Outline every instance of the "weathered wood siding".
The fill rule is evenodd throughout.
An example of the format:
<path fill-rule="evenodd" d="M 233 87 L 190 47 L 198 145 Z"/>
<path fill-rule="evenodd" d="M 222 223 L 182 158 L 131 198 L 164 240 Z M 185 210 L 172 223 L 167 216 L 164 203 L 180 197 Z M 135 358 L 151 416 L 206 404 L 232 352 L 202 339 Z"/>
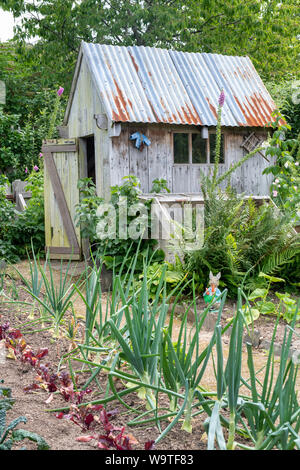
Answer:
<path fill-rule="evenodd" d="M 67 124 L 68 128 L 69 137 L 75 137 L 82 138 L 94 135 L 95 143 L 95 155 L 96 183 L 98 195 L 103 196 L 109 194 L 110 180 L 109 148 L 111 141 L 108 135 L 108 130 L 98 128 L 94 116 L 98 114 L 105 114 L 105 110 L 102 102 L 93 83 L 91 75 L 89 71 L 88 65 L 83 57 L 76 85 L 73 92 L 71 105 Z M 85 177 L 84 170 L 84 146 L 80 146 L 80 175 Z"/>
<path fill-rule="evenodd" d="M 142 192 L 147 193 L 151 190 L 153 180 L 157 178 L 166 180 L 169 188 L 174 193 L 201 193 L 200 178 L 201 172 L 208 175 L 212 170 L 214 165 L 203 164 L 186 165 L 173 164 L 173 133 L 179 127 L 154 125 L 140 126 L 131 124 L 122 126 L 121 136 L 112 138 L 110 165 L 111 185 L 121 184 L 123 177 L 131 174 L 136 176 L 140 179 Z M 230 179 L 232 186 L 240 193 L 244 192 L 248 195 L 268 195 L 271 176 L 261 174 L 268 165 L 268 161 L 259 154 L 256 154 L 233 173 Z M 225 137 L 225 163 L 219 166 L 219 176 L 227 171 L 231 165 L 239 161 L 246 153 L 241 147 L 244 138 L 252 129 L 234 130 L 225 129 L 224 133 Z M 140 151 L 135 148 L 133 142 L 129 140 L 129 135 L 137 131 L 144 133 L 151 141 L 151 145 Z M 260 130 L 254 131 L 265 139 L 266 134 Z M 227 183 L 227 179 L 222 185 L 224 188 Z M 190 125 L 185 131 L 191 131 Z M 195 128 L 194 132 L 199 132 L 199 128 Z"/>

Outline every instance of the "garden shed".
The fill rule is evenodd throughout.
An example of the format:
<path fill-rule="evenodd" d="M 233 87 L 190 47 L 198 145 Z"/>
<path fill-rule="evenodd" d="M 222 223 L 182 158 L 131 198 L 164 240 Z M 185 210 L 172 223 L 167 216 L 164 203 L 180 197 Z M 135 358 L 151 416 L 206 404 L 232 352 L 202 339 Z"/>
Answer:
<path fill-rule="evenodd" d="M 134 175 L 139 178 L 142 191 L 145 195 L 151 191 L 152 180 L 164 178 L 175 200 L 180 195 L 201 195 L 200 172 L 209 173 L 214 162 L 218 101 L 222 89 L 225 94 L 225 101 L 222 111 L 222 144 L 219 171 L 220 175 L 267 139 L 268 130 L 266 124 L 272 120 L 272 114 L 276 107 L 251 61 L 248 57 L 223 56 L 216 54 L 182 52 L 157 48 L 138 46 L 130 47 L 83 43 L 79 52 L 60 140 L 44 142 L 43 150 L 45 157 L 45 187 L 46 243 L 53 257 L 73 254 L 80 257 L 81 244 L 79 231 L 74 224 L 74 207 L 78 200 L 77 179 L 84 176 L 93 178 L 99 196 L 109 198 L 110 186 L 121 184 L 123 176 Z M 231 185 L 240 193 L 262 197 L 268 196 L 271 176 L 261 174 L 269 163 L 263 152 L 258 152 L 231 175 Z"/>

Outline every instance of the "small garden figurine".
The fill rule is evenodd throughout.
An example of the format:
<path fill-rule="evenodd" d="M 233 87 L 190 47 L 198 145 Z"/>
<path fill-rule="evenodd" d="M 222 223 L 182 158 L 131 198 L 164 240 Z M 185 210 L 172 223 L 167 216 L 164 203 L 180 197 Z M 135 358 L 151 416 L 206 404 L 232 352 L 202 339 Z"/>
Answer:
<path fill-rule="evenodd" d="M 219 282 L 221 275 L 220 271 L 215 277 L 211 271 L 209 274 L 209 286 L 205 291 L 203 295 L 205 303 L 207 305 L 211 304 L 210 310 L 212 311 L 217 307 L 220 305 L 220 301 L 217 299 L 221 296 L 221 292 L 218 288 Z"/>

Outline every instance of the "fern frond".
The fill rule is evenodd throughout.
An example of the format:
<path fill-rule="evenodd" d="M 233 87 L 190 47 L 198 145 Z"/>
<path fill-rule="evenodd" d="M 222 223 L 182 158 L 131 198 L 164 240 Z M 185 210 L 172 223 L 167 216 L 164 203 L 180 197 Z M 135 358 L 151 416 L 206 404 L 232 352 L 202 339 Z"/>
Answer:
<path fill-rule="evenodd" d="M 259 269 L 264 273 L 269 274 L 276 273 L 283 265 L 287 264 L 292 263 L 294 259 L 300 252 L 300 245 L 295 247 L 291 247 L 284 250 L 280 252 L 276 252 L 271 254 L 264 259 Z"/>

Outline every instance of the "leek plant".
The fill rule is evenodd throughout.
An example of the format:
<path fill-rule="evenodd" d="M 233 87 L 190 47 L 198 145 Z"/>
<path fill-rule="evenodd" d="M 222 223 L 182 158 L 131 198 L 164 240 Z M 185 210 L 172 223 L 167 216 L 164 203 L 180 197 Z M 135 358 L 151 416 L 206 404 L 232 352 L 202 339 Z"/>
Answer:
<path fill-rule="evenodd" d="M 53 274 L 51 263 L 48 259 L 47 265 L 49 270 L 49 279 L 46 273 L 46 266 L 42 267 L 39 261 L 37 261 L 39 270 L 42 277 L 45 290 L 45 294 L 42 298 L 35 292 L 31 289 L 25 289 L 43 308 L 45 312 L 49 315 L 53 322 L 54 328 L 54 337 L 58 335 L 59 331 L 59 328 L 65 314 L 72 304 L 72 298 L 76 292 L 74 283 L 73 282 L 73 277 L 70 273 L 71 258 L 67 265 L 65 274 L 63 270 L 63 261 L 61 261 L 60 268 L 59 282 L 57 286 Z"/>
<path fill-rule="evenodd" d="M 194 326 L 188 338 L 187 316 L 190 306 L 186 310 L 176 339 L 174 342 L 173 323 L 173 311 L 169 320 L 169 326 L 165 329 L 161 352 L 161 361 L 163 377 L 167 388 L 178 391 L 184 386 L 187 380 L 189 388 L 185 411 L 185 418 L 183 422 L 182 429 L 188 432 L 192 432 L 192 426 L 191 421 L 195 398 L 198 394 L 200 384 L 206 370 L 209 359 L 216 341 L 216 335 L 214 331 L 207 347 L 201 350 L 200 341 L 200 332 L 206 317 L 209 313 L 209 305 L 198 318 L 195 291 L 195 287 L 193 284 L 193 292 Z M 220 303 L 217 319 L 219 323 L 226 298 L 227 291 L 225 289 L 219 299 Z M 174 396 L 173 401 L 172 408 L 175 409 L 177 404 L 177 398 Z M 229 328 L 229 323 L 225 329 Z"/>
<path fill-rule="evenodd" d="M 163 335 L 163 330 L 165 323 L 168 306 L 166 302 L 165 281 L 165 268 L 163 269 L 154 301 L 151 305 L 148 297 L 147 278 L 146 263 L 144 266 L 144 276 L 139 294 L 134 292 L 129 301 L 121 290 L 122 299 L 126 324 L 125 328 L 120 332 L 112 319 L 108 320 L 112 335 L 118 343 L 119 347 L 119 356 L 130 365 L 133 373 L 131 378 L 129 373 L 123 376 L 129 383 L 131 379 L 139 379 L 141 384 L 140 396 L 144 396 L 152 410 L 157 408 L 156 399 L 153 392 L 153 388 L 157 388 L 160 382 L 160 377 L 158 364 L 159 358 L 159 350 Z M 116 374 L 113 366 L 109 374 L 111 388 L 114 390 L 112 376 Z M 121 378 L 123 374 L 119 372 L 117 377 Z M 163 299 L 159 298 L 162 293 Z"/>
<path fill-rule="evenodd" d="M 249 379 L 245 380 L 241 374 L 243 330 L 243 325 L 247 323 L 243 313 L 242 300 L 244 294 L 239 288 L 238 293 L 237 311 L 232 324 L 228 357 L 225 369 L 224 368 L 224 357 L 221 339 L 221 326 L 217 324 L 215 330 L 217 339 L 216 344 L 217 361 L 215 369 L 217 385 L 217 398 L 209 408 L 206 404 L 205 410 L 209 416 L 206 423 L 208 438 L 208 450 L 214 449 L 216 440 L 220 449 L 232 450 L 237 446 L 250 450 L 269 450 L 277 447 L 282 450 L 287 450 L 300 447 L 299 431 L 300 427 L 300 409 L 296 391 L 296 382 L 298 367 L 290 357 L 290 349 L 297 312 L 295 313 L 294 322 L 290 329 L 289 335 L 286 331 L 283 341 L 277 376 L 275 376 L 274 342 L 279 319 L 278 315 L 266 364 L 262 370 L 256 372 L 252 352 L 252 345 L 246 343 Z M 250 440 L 249 445 L 239 443 L 236 439 L 237 432 Z M 230 415 L 229 420 L 224 417 L 221 411 L 225 408 L 229 408 Z M 239 390 L 243 384 L 250 393 L 242 395 Z M 223 427 L 228 428 L 228 438 L 226 444 L 223 432 Z M 263 380 L 259 380 L 258 375 L 265 371 Z"/>
<path fill-rule="evenodd" d="M 278 324 L 279 315 L 275 326 L 264 375 L 262 382 L 258 380 L 254 364 L 251 345 L 247 344 L 248 364 L 250 376 L 250 383 L 248 387 L 251 393 L 251 398 L 244 403 L 242 408 L 247 421 L 247 426 L 241 418 L 240 419 L 242 424 L 256 450 L 269 450 L 276 447 L 282 450 L 290 450 L 296 448 L 300 449 L 300 406 L 296 391 L 296 381 L 299 368 L 290 355 L 292 338 L 294 333 L 293 329 L 297 315 L 296 311 L 292 327 L 286 327 L 286 328 L 281 350 L 278 373 L 276 379 L 275 378 L 274 340 Z M 249 447 L 239 445 L 244 448 Z"/>

